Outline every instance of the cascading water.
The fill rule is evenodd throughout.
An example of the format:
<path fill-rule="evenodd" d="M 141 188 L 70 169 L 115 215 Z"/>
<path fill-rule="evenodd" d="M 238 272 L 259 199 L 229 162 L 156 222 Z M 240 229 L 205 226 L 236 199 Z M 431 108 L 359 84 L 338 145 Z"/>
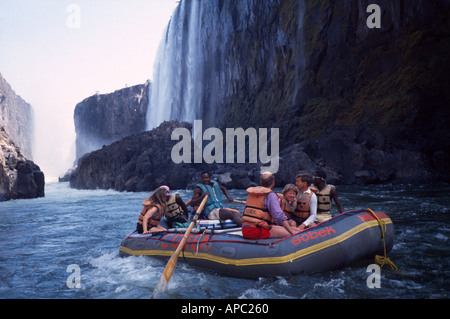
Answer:
<path fill-rule="evenodd" d="M 154 69 L 154 80 L 151 87 L 151 99 L 147 114 L 147 130 L 157 127 L 161 122 L 174 119 L 191 122 L 197 119 L 202 119 L 211 124 L 216 120 L 216 107 L 219 100 L 228 93 L 231 81 L 231 70 L 229 63 L 231 34 L 234 30 L 230 10 L 225 10 L 218 0 L 207 1 L 194 0 L 190 1 L 181 1 L 174 13 L 166 29 L 164 38 L 159 47 Z"/>
<path fill-rule="evenodd" d="M 147 129 L 156 128 L 162 121 L 175 119 L 192 122 L 195 118 L 201 118 L 201 101 L 203 68 L 202 43 L 200 36 L 200 19 L 202 11 L 199 1 L 182 1 L 176 9 L 172 18 L 165 31 L 165 38 L 160 45 L 155 66 L 150 105 L 147 115 Z"/>
<path fill-rule="evenodd" d="M 280 9 L 280 3 L 276 1 L 247 0 L 243 1 L 197 0 L 181 0 L 174 12 L 165 32 L 165 36 L 160 44 L 155 64 L 150 103 L 147 114 L 147 129 L 153 129 L 164 121 L 171 120 L 187 121 L 191 123 L 195 120 L 203 120 L 204 127 L 216 126 L 220 125 L 220 119 L 228 106 L 227 99 L 239 92 L 254 96 L 265 93 L 263 87 L 269 90 L 273 87 L 273 81 L 276 75 L 280 78 L 291 78 L 287 73 L 295 69 L 295 92 L 286 92 L 293 104 L 301 97 L 300 89 L 304 64 L 303 47 L 303 22 L 304 0 L 299 1 L 298 8 L 299 13 L 297 35 L 286 35 L 282 26 L 283 18 L 273 19 L 273 13 Z M 287 52 L 293 49 L 294 68 L 286 69 L 276 60 L 280 52 Z"/>

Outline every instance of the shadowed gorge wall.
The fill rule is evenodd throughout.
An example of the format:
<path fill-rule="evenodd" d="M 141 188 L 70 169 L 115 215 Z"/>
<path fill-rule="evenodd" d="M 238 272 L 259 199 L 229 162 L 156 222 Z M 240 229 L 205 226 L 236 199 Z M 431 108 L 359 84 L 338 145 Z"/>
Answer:
<path fill-rule="evenodd" d="M 210 0 L 206 1 L 181 1 L 173 15 L 161 43 L 155 69 L 150 106 L 147 115 L 147 128 L 154 128 L 166 120 L 188 121 L 203 120 L 204 127 L 235 128 L 280 128 L 280 168 L 277 174 L 278 187 L 291 182 L 298 171 L 307 170 L 312 173 L 318 169 L 326 171 L 330 183 L 420 183 L 427 180 L 450 180 L 447 160 L 450 156 L 450 134 L 446 123 L 450 115 L 448 83 L 450 47 L 450 4 L 445 0 L 431 1 L 344 0 L 339 1 L 299 0 L 268 1 L 253 0 Z M 371 13 L 366 10 L 372 2 L 379 6 L 380 28 L 368 28 L 367 20 Z M 241 169 L 248 172 L 248 178 L 257 183 L 257 178 L 246 165 Z"/>

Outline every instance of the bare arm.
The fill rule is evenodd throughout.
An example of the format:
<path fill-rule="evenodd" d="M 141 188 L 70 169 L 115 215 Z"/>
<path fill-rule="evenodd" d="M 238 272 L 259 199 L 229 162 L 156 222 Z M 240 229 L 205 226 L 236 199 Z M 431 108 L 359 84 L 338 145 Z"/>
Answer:
<path fill-rule="evenodd" d="M 339 213 L 343 213 L 344 211 L 343 207 L 338 198 L 337 190 L 335 188 L 331 188 L 330 194 L 334 201 L 335 201 L 337 208 L 339 212 Z"/>
<path fill-rule="evenodd" d="M 180 206 L 183 211 L 183 215 L 187 217 L 188 217 L 188 210 L 187 206 L 184 202 L 181 197 L 177 196 L 176 197 L 176 201 L 179 206 Z"/>
<path fill-rule="evenodd" d="M 288 221 L 287 220 L 283 220 L 285 221 L 282 221 L 281 226 L 285 228 L 291 235 L 293 235 L 299 232 L 300 230 L 300 229 L 296 227 L 290 226 Z"/>
<path fill-rule="evenodd" d="M 196 206 L 200 205 L 201 202 L 205 196 L 210 194 L 209 191 L 208 191 L 203 194 L 200 192 L 202 192 L 200 188 L 198 187 L 197 186 L 194 190 L 194 194 L 193 196 L 189 201 L 189 205 L 192 206 Z"/>
<path fill-rule="evenodd" d="M 219 187 L 223 193 L 224 193 L 227 198 L 229 202 L 233 202 L 233 198 L 230 196 L 226 187 L 220 184 L 219 183 Z"/>
<path fill-rule="evenodd" d="M 145 234 L 149 233 L 148 226 L 148 222 L 149 220 L 157 211 L 158 210 L 157 207 L 153 207 L 148 210 L 147 211 L 143 218 L 143 234 Z"/>

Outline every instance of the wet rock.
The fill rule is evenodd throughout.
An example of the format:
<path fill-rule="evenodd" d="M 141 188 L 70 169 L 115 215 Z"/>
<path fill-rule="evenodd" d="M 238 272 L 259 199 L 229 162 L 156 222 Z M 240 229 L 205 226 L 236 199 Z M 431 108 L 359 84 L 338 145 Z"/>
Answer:
<path fill-rule="evenodd" d="M 76 160 L 85 154 L 101 148 L 104 145 L 108 145 L 125 137 L 145 131 L 146 123 L 146 115 L 149 102 L 149 83 L 146 83 L 121 89 L 109 94 L 96 94 L 85 99 L 76 105 L 74 115 L 74 119 L 76 135 Z"/>
<path fill-rule="evenodd" d="M 0 125 L 0 160 L 1 164 L 0 169 L 0 201 L 3 201 L 13 199 L 21 199 L 43 197 L 45 194 L 45 181 L 44 174 L 34 162 L 25 158 L 20 152 L 3 127 Z"/>

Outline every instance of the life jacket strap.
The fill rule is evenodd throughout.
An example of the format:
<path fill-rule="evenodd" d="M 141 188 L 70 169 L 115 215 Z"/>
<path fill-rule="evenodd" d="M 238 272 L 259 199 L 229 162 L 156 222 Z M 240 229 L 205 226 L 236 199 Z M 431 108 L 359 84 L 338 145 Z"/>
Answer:
<path fill-rule="evenodd" d="M 274 223 L 272 221 L 265 219 L 264 218 L 251 215 L 245 214 L 244 212 L 243 216 L 251 218 L 260 220 L 265 222 L 269 225 L 274 225 Z M 250 207 L 249 205 L 248 207 Z"/>

